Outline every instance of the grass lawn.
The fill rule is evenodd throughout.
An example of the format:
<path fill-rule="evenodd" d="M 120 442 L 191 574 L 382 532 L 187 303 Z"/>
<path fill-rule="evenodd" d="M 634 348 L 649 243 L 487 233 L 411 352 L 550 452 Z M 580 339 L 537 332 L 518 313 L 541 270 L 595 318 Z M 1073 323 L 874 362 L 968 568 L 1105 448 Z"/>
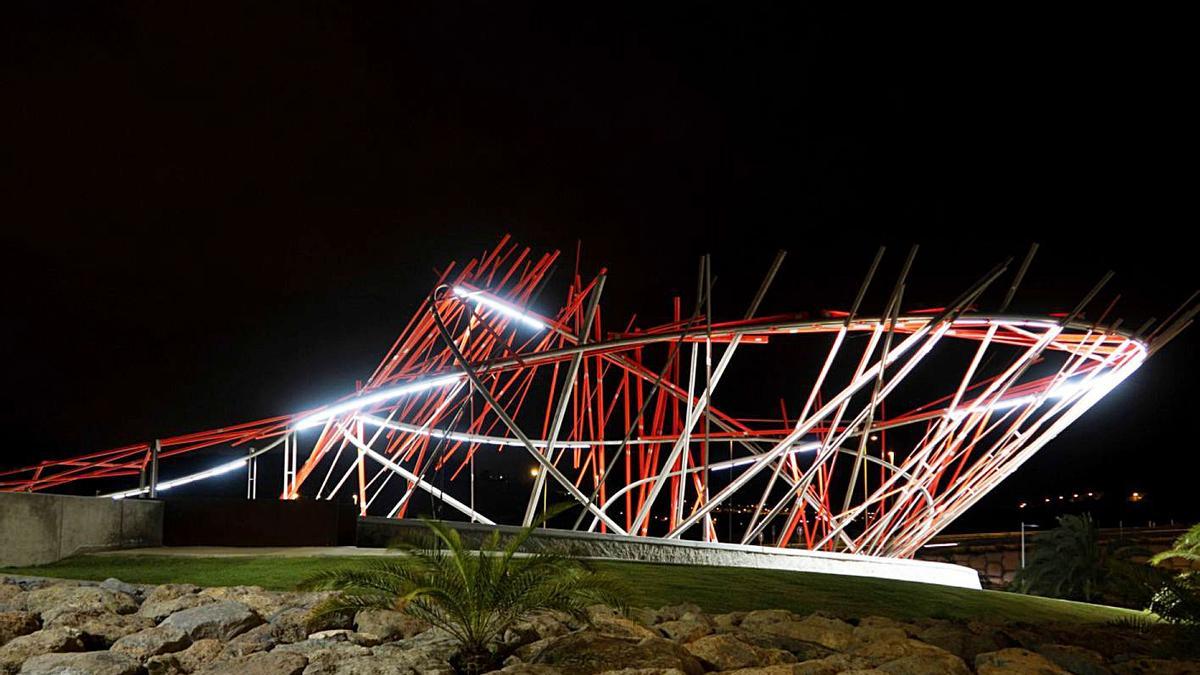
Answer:
<path fill-rule="evenodd" d="M 595 566 L 625 580 L 632 590 L 631 604 L 654 607 L 691 601 L 712 612 L 774 608 L 784 608 L 801 613 L 820 610 L 848 617 L 878 615 L 896 618 L 966 618 L 1034 622 L 1100 622 L 1142 614 L 1130 610 L 993 591 L 978 591 L 901 581 L 784 571 L 604 561 Z M 76 556 L 45 566 L 22 568 L 0 568 L 1 573 L 93 580 L 115 577 L 131 583 L 193 583 L 206 586 L 255 585 L 278 590 L 291 590 L 303 579 L 320 570 L 359 563 L 361 559 L 350 557 L 193 557 L 189 556 Z"/>

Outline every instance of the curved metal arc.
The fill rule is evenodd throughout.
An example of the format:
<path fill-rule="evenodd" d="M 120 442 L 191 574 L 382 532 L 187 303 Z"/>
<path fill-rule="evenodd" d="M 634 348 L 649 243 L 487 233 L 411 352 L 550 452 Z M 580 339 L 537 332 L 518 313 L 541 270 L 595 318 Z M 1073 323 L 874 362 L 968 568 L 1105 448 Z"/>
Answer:
<path fill-rule="evenodd" d="M 517 367 L 525 367 L 558 361 L 580 354 L 618 352 L 654 344 L 663 343 L 705 335 L 705 328 L 700 326 L 695 328 L 599 342 L 592 342 L 500 359 L 482 362 L 473 366 L 477 374 L 484 375 Z M 836 332 L 843 327 L 852 331 L 873 330 L 876 324 L 887 324 L 887 320 L 880 318 L 856 319 L 849 327 L 839 320 L 774 320 L 761 324 L 730 329 L 720 333 L 740 337 L 762 333 L 789 332 Z M 1032 325 L 1046 327 L 1058 325 L 1054 320 L 1028 315 L 970 315 L 955 319 L 949 330 L 965 326 L 987 326 L 993 323 L 1001 325 Z M 910 314 L 897 317 L 897 330 L 918 332 L 927 329 L 931 316 Z M 411 380 L 405 386 L 446 378 L 460 377 L 465 374 L 461 367 L 449 369 Z M 315 408 L 292 416 L 292 423 L 278 433 L 284 433 L 305 418 L 324 413 L 325 408 Z M 1072 320 L 1062 328 L 1083 331 L 1106 329 Z M 1140 340 L 1122 331 L 1110 332 L 1113 337 L 1122 337 L 1133 342 L 1144 352 L 1148 347 Z M 362 405 L 366 407 L 389 400 L 385 399 Z M 339 405 L 354 398 L 346 397 L 338 401 Z M 950 334 L 955 339 L 964 339 L 962 335 Z M 418 392 L 402 391 L 397 396 Z M 340 412 L 353 412 L 356 408 L 348 408 Z M 574 339 L 573 335 L 563 333 L 569 339 Z M 966 339 L 983 339 L 972 337 Z"/>
<path fill-rule="evenodd" d="M 476 364 L 477 373 L 486 374 L 498 370 L 565 359 L 580 350 L 585 353 L 626 351 L 633 348 L 691 338 L 701 338 L 706 334 L 704 325 L 693 328 L 618 338 L 612 340 L 569 346 L 522 356 L 520 361 L 514 358 L 503 358 Z M 886 317 L 868 317 L 855 320 L 847 327 L 842 320 L 769 319 L 755 325 L 743 325 L 726 329 L 714 325 L 714 335 L 741 336 L 835 332 L 843 326 L 852 331 L 871 331 L 875 325 L 888 322 Z M 1004 325 L 1025 325 L 1045 327 L 1060 324 L 1051 318 L 1029 315 L 972 314 L 958 317 L 950 329 L 971 326 L 986 326 L 994 321 Z M 908 314 L 897 317 L 898 330 L 902 332 L 919 331 L 934 318 L 928 315 Z M 1072 320 L 1065 328 L 1081 331 L 1098 329 L 1094 324 Z M 1117 330 L 1112 335 L 1134 340 L 1141 344 L 1140 340 L 1122 330 Z M 972 336 L 967 338 L 954 334 L 958 339 L 977 339 Z M 564 333 L 569 341 L 575 337 Z"/>

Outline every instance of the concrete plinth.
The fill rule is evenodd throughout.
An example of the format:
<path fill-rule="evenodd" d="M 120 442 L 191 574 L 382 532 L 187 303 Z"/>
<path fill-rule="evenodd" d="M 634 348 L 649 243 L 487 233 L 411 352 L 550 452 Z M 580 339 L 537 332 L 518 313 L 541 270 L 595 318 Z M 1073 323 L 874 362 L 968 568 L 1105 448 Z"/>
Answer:
<path fill-rule="evenodd" d="M 145 500 L 115 500 L 108 498 L 82 497 L 29 493 L 0 493 L 0 566 L 24 566 L 50 563 L 77 553 L 132 547 L 162 545 L 163 507 L 161 502 Z"/>
<path fill-rule="evenodd" d="M 566 552 L 580 558 L 623 560 L 677 564 L 773 569 L 892 579 L 976 589 L 980 588 L 979 574 L 972 568 L 946 563 L 771 547 L 635 537 L 540 528 L 527 542 L 527 550 L 536 550 L 540 547 Z M 398 541 L 420 541 L 428 537 L 428 530 L 421 521 L 367 517 L 358 519 L 358 546 L 383 547 Z M 456 529 L 468 546 L 475 546 L 494 530 L 512 534 L 520 529 L 509 526 L 487 526 L 454 522 L 447 524 Z"/>

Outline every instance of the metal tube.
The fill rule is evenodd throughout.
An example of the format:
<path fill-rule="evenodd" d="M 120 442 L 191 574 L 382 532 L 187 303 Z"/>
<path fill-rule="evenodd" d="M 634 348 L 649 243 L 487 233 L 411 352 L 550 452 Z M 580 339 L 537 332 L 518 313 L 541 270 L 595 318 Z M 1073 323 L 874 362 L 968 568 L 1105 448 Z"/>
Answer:
<path fill-rule="evenodd" d="M 159 466 L 159 456 L 161 449 L 161 441 L 155 438 L 150 445 L 150 466 L 149 499 L 157 499 Z"/>
<path fill-rule="evenodd" d="M 545 455 L 553 460 L 554 445 L 560 432 L 568 403 L 571 397 L 584 352 L 578 352 L 572 357 L 555 411 Z M 598 307 L 599 300 L 605 281 L 605 275 L 601 274 L 589 300 L 584 326 L 579 339 L 581 345 L 586 344 Z M 523 526 L 528 527 L 534 520 L 538 493 L 542 491 L 545 479 L 545 472 L 538 472 L 523 519 Z"/>

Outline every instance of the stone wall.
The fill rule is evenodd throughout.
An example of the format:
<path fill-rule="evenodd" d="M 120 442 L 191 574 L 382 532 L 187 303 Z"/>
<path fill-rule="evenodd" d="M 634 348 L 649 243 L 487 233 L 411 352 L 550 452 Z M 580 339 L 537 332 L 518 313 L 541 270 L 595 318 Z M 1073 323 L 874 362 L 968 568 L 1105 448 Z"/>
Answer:
<path fill-rule="evenodd" d="M 17 566 L 47 564 L 80 552 L 161 545 L 163 528 L 163 504 L 157 501 L 68 496 L 30 493 L 0 493 L 0 566 Z"/>
<path fill-rule="evenodd" d="M 495 659 L 472 662 L 482 671 L 503 675 L 776 675 L 836 673 L 994 675 L 1017 673 L 1134 675 L 1199 673 L 1193 634 L 1163 623 L 1136 627 L 1117 624 L 1049 623 L 1045 620 L 1013 622 L 974 609 L 957 618 L 923 618 L 920 608 L 882 600 L 875 607 L 899 615 L 891 619 L 830 604 L 817 613 L 797 613 L 781 608 L 750 609 L 743 601 L 713 598 L 746 610 L 721 613 L 690 603 L 657 608 L 631 607 L 626 614 L 595 604 L 579 617 L 553 612 L 520 617 L 494 636 Z M 412 615 L 385 608 L 317 614 L 311 610 L 328 597 L 328 592 L 270 591 L 254 586 L 204 588 L 182 583 L 148 586 L 109 579 L 99 583 L 0 576 L 0 673 L 124 675 L 152 674 L 171 675 L 363 675 L 369 673 L 412 673 L 454 675 L 466 666 L 458 639 Z M 951 596 L 937 612 L 960 614 Z"/>
<path fill-rule="evenodd" d="M 990 589 L 1003 589 L 1008 587 L 1020 567 L 1020 532 L 1001 532 L 958 535 L 947 535 L 934 538 L 926 548 L 921 549 L 916 558 L 920 560 L 942 562 L 969 567 L 977 571 L 983 587 Z M 1146 549 L 1152 554 L 1168 549 L 1177 537 L 1184 533 L 1186 529 L 1175 527 L 1155 527 L 1151 528 L 1104 528 L 1099 531 L 1100 543 L 1104 545 L 1117 540 Z M 1037 543 L 1041 530 L 1026 530 L 1026 558 L 1030 556 Z"/>

